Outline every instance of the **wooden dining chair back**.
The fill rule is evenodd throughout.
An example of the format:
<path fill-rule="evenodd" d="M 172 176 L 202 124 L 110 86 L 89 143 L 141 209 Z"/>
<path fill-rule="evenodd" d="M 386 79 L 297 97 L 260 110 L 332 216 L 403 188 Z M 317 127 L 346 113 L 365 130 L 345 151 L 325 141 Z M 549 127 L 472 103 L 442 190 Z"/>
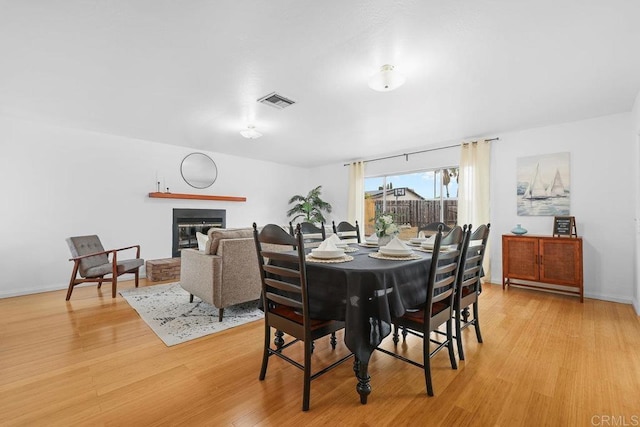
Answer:
<path fill-rule="evenodd" d="M 456 337 L 459 359 L 464 361 L 464 356 L 462 331 L 470 326 L 474 326 L 478 343 L 483 343 L 480 327 L 479 318 L 478 300 L 481 290 L 481 278 L 483 274 L 482 266 L 489 236 L 490 228 L 490 224 L 486 225 L 482 224 L 472 234 L 469 226 L 469 236 L 464 250 L 463 263 L 458 276 L 455 306 L 455 317 Z M 473 313 L 473 318 L 469 321 L 469 308 L 471 305 Z"/>
<path fill-rule="evenodd" d="M 336 227 L 335 221 L 332 221 L 333 231 L 341 240 L 346 240 L 350 242 L 361 243 L 361 239 L 359 226 L 357 221 L 355 221 L 355 226 L 345 221 L 340 222 Z"/>
<path fill-rule="evenodd" d="M 441 243 L 441 247 L 451 247 L 460 250 L 462 246 L 465 231 L 467 227 L 455 226 L 445 233 L 443 235 Z"/>
<path fill-rule="evenodd" d="M 457 274 L 460 264 L 461 251 L 457 249 L 452 249 L 440 252 L 442 240 L 442 227 L 435 236 L 431 266 L 426 283 L 426 300 L 419 306 L 408 310 L 401 316 L 393 319 L 394 327 L 393 340 L 396 345 L 396 351 L 390 351 L 379 347 L 378 350 L 423 369 L 426 385 L 427 393 L 430 397 L 434 395 L 431 375 L 430 360 L 441 350 L 447 347 L 452 369 L 457 369 L 453 338 L 453 317 L 455 289 Z M 410 334 L 421 338 L 423 347 L 423 359 L 421 364 L 398 353 L 397 344 L 399 340 L 397 330 L 401 327 Z M 432 336 L 431 332 L 439 332 L 439 326 L 446 324 L 446 332 Z M 455 243 L 463 244 L 464 233 L 459 235 L 460 241 Z M 431 350 L 431 343 L 435 344 L 435 348 Z"/>
<path fill-rule="evenodd" d="M 140 244 L 116 249 L 105 250 L 97 235 L 70 237 L 66 239 L 72 256 L 69 260 L 74 262 L 73 268 L 66 297 L 68 302 L 75 286 L 82 283 L 91 282 L 97 282 L 99 290 L 104 282 L 110 282 L 112 286 L 112 298 L 116 297 L 118 276 L 125 274 L 134 274 L 135 288 L 139 286 L 139 269 L 145 261 L 140 258 Z M 135 250 L 135 258 L 129 259 L 118 258 L 121 251 Z"/>
<path fill-rule="evenodd" d="M 296 225 L 295 236 L 286 233 L 280 226 L 272 224 L 267 225 L 259 232 L 254 222 L 254 236 L 262 284 L 262 300 L 265 323 L 263 359 L 259 379 L 265 380 L 269 357 L 276 356 L 290 363 L 304 372 L 302 410 L 307 412 L 310 402 L 310 381 L 332 369 L 352 356 L 351 352 L 328 366 L 312 374 L 311 369 L 311 361 L 313 341 L 344 328 L 344 322 L 312 319 L 309 312 L 309 299 L 306 275 L 305 248 L 300 225 Z M 297 342 L 302 342 L 304 346 L 304 360 L 302 364 L 282 352 Z M 289 342 L 271 347 L 271 328 L 285 333 L 294 339 Z M 272 249 L 270 248 L 291 245 L 297 248 L 295 254 Z"/>
<path fill-rule="evenodd" d="M 417 237 L 429 237 L 434 234 L 438 232 L 440 226 L 442 226 L 443 232 L 448 232 L 452 229 L 443 222 L 430 222 L 432 223 L 423 224 L 418 227 L 417 233 Z"/>
<path fill-rule="evenodd" d="M 312 223 L 308 222 L 302 222 L 298 224 L 306 247 L 311 248 L 318 247 L 326 238 L 326 233 L 324 223 L 319 227 Z M 295 228 L 290 221 L 289 226 L 290 235 L 295 237 Z"/>

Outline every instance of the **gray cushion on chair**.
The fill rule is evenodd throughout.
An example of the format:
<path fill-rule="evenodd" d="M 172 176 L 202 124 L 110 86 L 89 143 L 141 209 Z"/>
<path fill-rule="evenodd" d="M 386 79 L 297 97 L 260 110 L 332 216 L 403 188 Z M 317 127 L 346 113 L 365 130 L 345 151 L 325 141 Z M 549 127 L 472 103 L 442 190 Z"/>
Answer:
<path fill-rule="evenodd" d="M 74 257 L 105 251 L 97 235 L 90 235 L 88 236 L 83 236 L 73 237 L 66 239 L 68 245 L 72 255 Z M 82 277 L 95 277 L 100 275 L 100 274 L 89 276 L 87 275 L 87 271 L 93 267 L 109 264 L 109 260 L 107 254 L 103 254 L 86 258 L 81 260 L 79 270 Z"/>
<path fill-rule="evenodd" d="M 117 275 L 120 275 L 126 272 L 133 272 L 138 268 L 143 265 L 144 259 L 130 259 L 128 260 L 117 261 Z M 109 263 L 93 267 L 86 270 L 86 277 L 96 277 L 112 273 L 112 265 L 109 261 Z"/>

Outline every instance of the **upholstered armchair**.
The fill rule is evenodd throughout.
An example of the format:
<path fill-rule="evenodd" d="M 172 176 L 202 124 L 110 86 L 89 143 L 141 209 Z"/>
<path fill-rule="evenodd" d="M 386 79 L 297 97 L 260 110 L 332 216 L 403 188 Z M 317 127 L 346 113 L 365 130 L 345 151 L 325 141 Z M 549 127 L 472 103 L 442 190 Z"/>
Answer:
<path fill-rule="evenodd" d="M 186 249 L 181 250 L 181 266 L 180 283 L 181 287 L 191 294 L 190 301 L 195 296 L 219 309 L 219 320 L 222 321 L 224 308 L 241 303 L 259 299 L 261 294 L 261 281 L 252 229 L 226 229 L 210 228 L 208 234 L 208 239 L 204 250 Z"/>
<path fill-rule="evenodd" d="M 117 249 L 105 250 L 97 235 L 71 237 L 66 240 L 71 252 L 74 265 L 66 297 L 67 302 L 70 298 L 74 287 L 79 284 L 87 282 L 97 282 L 99 289 L 103 282 L 112 282 L 112 298 L 116 298 L 117 282 L 118 276 L 128 273 L 135 274 L 135 288 L 139 283 L 139 269 L 145 261 L 140 258 L 140 245 L 135 245 Z M 118 252 L 136 249 L 135 259 L 119 259 Z M 105 275 L 112 275 L 105 279 Z"/>

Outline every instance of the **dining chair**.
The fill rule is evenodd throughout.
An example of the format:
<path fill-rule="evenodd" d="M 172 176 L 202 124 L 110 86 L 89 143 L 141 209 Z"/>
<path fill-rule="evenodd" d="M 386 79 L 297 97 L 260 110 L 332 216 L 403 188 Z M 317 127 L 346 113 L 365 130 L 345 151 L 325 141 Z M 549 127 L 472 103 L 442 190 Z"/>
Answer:
<path fill-rule="evenodd" d="M 117 282 L 118 276 L 129 273 L 134 274 L 136 288 L 139 284 L 139 269 L 145 261 L 140 258 L 140 244 L 117 249 L 105 250 L 97 235 L 70 237 L 66 239 L 72 256 L 69 260 L 74 262 L 73 268 L 66 297 L 68 302 L 76 285 L 87 282 L 97 282 L 99 290 L 104 282 L 112 282 L 112 298 L 116 298 Z M 118 252 L 135 249 L 135 259 L 118 259 Z M 105 275 L 112 275 L 105 279 Z"/>
<path fill-rule="evenodd" d="M 348 240 L 352 242 L 355 239 L 357 243 L 361 243 L 361 239 L 359 226 L 357 221 L 355 221 L 355 226 L 345 221 L 341 221 L 336 227 L 335 221 L 332 221 L 333 231 L 341 240 Z"/>
<path fill-rule="evenodd" d="M 451 230 L 451 227 L 447 226 L 444 222 L 432 222 L 426 224 L 420 225 L 418 228 L 416 237 L 422 237 L 421 234 L 426 237 L 429 237 L 434 234 L 438 232 L 440 226 L 442 226 L 445 233 Z"/>
<path fill-rule="evenodd" d="M 454 247 L 459 250 L 461 249 L 465 232 L 467 227 L 455 226 L 449 229 L 447 233 L 442 236 L 441 246 L 445 246 Z"/>
<path fill-rule="evenodd" d="M 301 222 L 299 224 L 304 243 L 307 248 L 313 248 L 319 246 L 326 238 L 326 233 L 324 223 L 319 227 L 312 223 L 308 222 Z M 289 222 L 289 229 L 290 235 L 295 237 L 294 227 L 292 223 L 293 222 Z"/>
<path fill-rule="evenodd" d="M 269 357 L 276 356 L 290 363 L 304 372 L 302 410 L 307 411 L 310 405 L 310 382 L 349 359 L 353 354 L 349 353 L 322 369 L 312 374 L 311 369 L 312 346 L 314 341 L 343 329 L 345 325 L 344 321 L 321 320 L 312 318 L 309 311 L 309 298 L 307 286 L 304 242 L 300 224 L 296 226 L 295 237 L 288 234 L 278 225 L 268 224 L 259 232 L 254 222 L 254 236 L 262 284 L 262 297 L 265 325 L 263 359 L 259 379 L 264 380 L 266 375 Z M 304 361 L 302 365 L 282 352 L 300 340 L 304 346 Z M 290 341 L 272 348 L 270 343 L 271 327 L 294 338 Z M 296 254 L 269 250 L 273 245 L 280 246 L 284 245 L 297 246 Z"/>
<path fill-rule="evenodd" d="M 462 331 L 470 326 L 474 326 L 478 343 L 483 343 L 480 327 L 479 318 L 478 300 L 481 290 L 482 267 L 490 230 L 490 224 L 486 225 L 482 224 L 472 234 L 470 226 L 468 231 L 469 235 L 464 252 L 462 264 L 458 277 L 456 289 L 455 312 L 455 322 L 457 347 L 460 360 L 464 360 Z M 469 306 L 472 306 L 473 314 L 473 319 L 469 321 Z"/>
<path fill-rule="evenodd" d="M 423 369 L 425 378 L 427 393 L 430 397 L 434 395 L 431 375 L 430 360 L 441 350 L 446 347 L 448 351 L 452 369 L 457 369 L 453 338 L 453 317 L 456 277 L 460 265 L 461 250 L 455 249 L 440 251 L 442 240 L 442 228 L 441 226 L 435 237 L 431 266 L 426 284 L 426 301 L 418 307 L 406 310 L 402 316 L 396 317 L 392 320 L 394 325 L 393 340 L 396 351 L 390 351 L 378 346 L 377 350 Z M 399 327 L 404 327 L 407 332 L 422 339 L 423 355 L 422 363 L 416 361 L 399 354 L 397 348 Z M 439 341 L 431 336 L 431 332 L 438 332 L 439 326 L 446 324 L 446 332 L 443 339 Z M 434 349 L 430 350 L 430 343 L 437 344 Z M 435 337 L 440 337 L 436 333 Z"/>

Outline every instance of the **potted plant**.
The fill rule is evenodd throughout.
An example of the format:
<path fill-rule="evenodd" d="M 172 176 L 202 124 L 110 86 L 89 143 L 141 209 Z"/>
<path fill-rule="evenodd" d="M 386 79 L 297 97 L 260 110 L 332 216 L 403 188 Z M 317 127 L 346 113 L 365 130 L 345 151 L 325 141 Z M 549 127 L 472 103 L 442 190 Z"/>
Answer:
<path fill-rule="evenodd" d="M 399 233 L 399 227 L 395 224 L 393 216 L 390 214 L 381 214 L 375 218 L 375 231 L 378 238 L 378 245 L 383 246 L 389 243 L 395 235 Z"/>
<path fill-rule="evenodd" d="M 292 222 L 298 218 L 303 217 L 304 221 L 317 224 L 327 222 L 322 212 L 330 213 L 332 209 L 331 205 L 327 202 L 323 201 L 320 196 L 322 186 L 318 186 L 310 191 L 306 196 L 299 195 L 295 195 L 291 197 L 288 203 L 295 205 L 287 211 L 287 216 L 291 217 Z"/>

